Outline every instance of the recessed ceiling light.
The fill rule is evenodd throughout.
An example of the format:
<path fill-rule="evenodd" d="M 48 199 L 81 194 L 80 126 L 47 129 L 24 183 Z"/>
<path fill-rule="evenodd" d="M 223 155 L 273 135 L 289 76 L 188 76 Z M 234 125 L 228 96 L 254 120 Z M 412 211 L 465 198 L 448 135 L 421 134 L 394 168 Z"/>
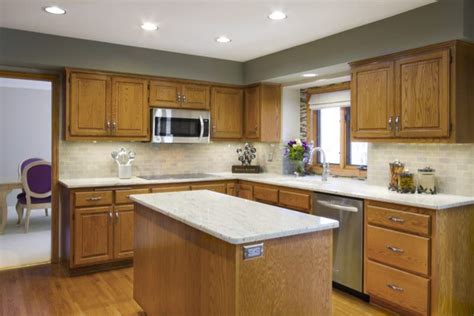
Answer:
<path fill-rule="evenodd" d="M 215 42 L 222 43 L 230 43 L 231 41 L 231 39 L 225 36 L 220 36 L 215 39 L 217 41 Z"/>
<path fill-rule="evenodd" d="M 319 76 L 317 74 L 313 73 L 305 73 L 307 74 L 303 74 L 302 76 L 308 78 Z"/>
<path fill-rule="evenodd" d="M 43 10 L 48 13 L 58 15 L 62 15 L 66 13 L 66 10 L 63 9 L 59 7 L 55 6 L 47 6 L 49 7 L 44 7 Z"/>
<path fill-rule="evenodd" d="M 287 18 L 287 15 L 281 11 L 274 11 L 267 17 L 270 18 L 272 20 L 282 20 Z"/>
<path fill-rule="evenodd" d="M 141 25 L 141 27 L 142 29 L 148 31 L 154 31 L 158 29 L 158 26 L 156 24 L 148 22 L 146 22 Z"/>

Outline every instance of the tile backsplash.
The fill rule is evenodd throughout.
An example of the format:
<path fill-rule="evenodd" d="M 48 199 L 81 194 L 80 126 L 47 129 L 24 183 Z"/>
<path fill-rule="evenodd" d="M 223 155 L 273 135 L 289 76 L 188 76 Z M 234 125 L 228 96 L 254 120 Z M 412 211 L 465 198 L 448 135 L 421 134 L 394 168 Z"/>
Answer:
<path fill-rule="evenodd" d="M 387 186 L 389 181 L 389 163 L 397 159 L 405 163 L 406 167 L 411 171 L 416 173 L 417 169 L 430 166 L 436 170 L 439 192 L 451 194 L 474 196 L 474 144 L 374 144 L 369 144 L 368 161 L 368 183 L 376 185 Z"/>
<path fill-rule="evenodd" d="M 123 147 L 136 152 L 137 156 L 133 164 L 133 176 L 158 174 L 216 172 L 226 172 L 231 171 L 231 166 L 240 163 L 237 159 L 236 149 L 243 146 L 243 143 L 227 143 L 195 144 L 157 144 L 128 142 L 124 143 L 116 142 L 69 142 L 61 141 L 60 146 L 60 178 L 117 177 L 117 167 L 110 155 L 112 151 Z M 253 143 L 257 150 L 257 157 L 254 163 L 262 166 L 265 172 L 282 173 L 283 162 L 281 156 L 280 144 Z M 273 161 L 268 161 L 269 153 L 273 153 Z"/>

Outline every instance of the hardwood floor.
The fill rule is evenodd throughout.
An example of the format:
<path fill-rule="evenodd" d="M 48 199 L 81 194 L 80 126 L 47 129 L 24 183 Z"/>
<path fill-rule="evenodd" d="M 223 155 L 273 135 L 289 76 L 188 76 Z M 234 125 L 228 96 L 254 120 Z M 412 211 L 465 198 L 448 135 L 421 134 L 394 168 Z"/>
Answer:
<path fill-rule="evenodd" d="M 67 277 L 59 265 L 47 265 L 35 267 L 0 272 L 0 316 L 41 315 L 145 315 L 132 297 L 133 279 L 133 268 L 122 269 L 76 277 Z M 339 291 L 333 291 L 333 315 L 392 315 L 385 311 Z"/>

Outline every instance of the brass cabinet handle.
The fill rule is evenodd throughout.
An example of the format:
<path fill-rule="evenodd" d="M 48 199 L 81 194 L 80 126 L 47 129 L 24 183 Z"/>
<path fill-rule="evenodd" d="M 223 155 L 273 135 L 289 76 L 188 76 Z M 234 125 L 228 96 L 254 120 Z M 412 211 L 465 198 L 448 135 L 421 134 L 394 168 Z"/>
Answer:
<path fill-rule="evenodd" d="M 116 217 L 116 224 L 118 224 L 120 220 L 119 213 L 120 212 L 117 212 L 115 213 Z"/>
<path fill-rule="evenodd" d="M 102 199 L 102 197 L 100 196 L 96 196 L 88 198 L 85 200 L 90 201 L 98 201 Z"/>
<path fill-rule="evenodd" d="M 111 129 L 111 123 L 112 122 L 108 121 L 106 123 L 106 129 L 109 130 Z"/>
<path fill-rule="evenodd" d="M 387 218 L 389 219 L 388 220 L 398 223 L 404 223 L 405 221 L 404 219 L 396 217 L 391 216 Z"/>
<path fill-rule="evenodd" d="M 112 211 L 109 211 L 109 224 L 111 224 L 113 219 Z"/>
<path fill-rule="evenodd" d="M 388 287 L 393 290 L 395 291 L 402 292 L 404 291 L 404 289 L 396 285 L 392 284 L 387 284 L 387 288 Z"/>
<path fill-rule="evenodd" d="M 216 129 L 216 125 L 212 125 L 214 126 L 212 127 L 214 132 Z"/>
<path fill-rule="evenodd" d="M 391 132 L 393 129 L 393 118 L 391 115 L 388 120 L 388 128 Z"/>
<path fill-rule="evenodd" d="M 112 130 L 116 130 L 117 126 L 117 124 L 114 120 L 112 123 Z"/>
<path fill-rule="evenodd" d="M 386 248 L 393 252 L 398 253 L 403 253 L 404 251 L 403 249 L 395 247 L 389 245 L 387 246 L 386 247 Z"/>
<path fill-rule="evenodd" d="M 177 102 L 181 103 L 182 102 L 182 98 L 181 94 L 178 94 L 177 97 Z"/>
<path fill-rule="evenodd" d="M 187 101 L 186 97 L 184 94 L 182 97 L 183 102 L 186 103 Z"/>

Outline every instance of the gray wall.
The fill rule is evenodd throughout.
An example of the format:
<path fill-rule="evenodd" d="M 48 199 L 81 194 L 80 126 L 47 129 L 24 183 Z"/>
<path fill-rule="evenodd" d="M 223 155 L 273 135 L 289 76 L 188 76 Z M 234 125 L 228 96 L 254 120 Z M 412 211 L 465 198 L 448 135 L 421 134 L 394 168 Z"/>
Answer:
<path fill-rule="evenodd" d="M 51 90 L 45 90 L 20 88 L 0 87 L 0 148 L 2 153 L 2 157 L 0 167 L 0 177 L 10 179 L 16 179 L 18 175 L 18 166 L 19 162 L 27 158 L 38 157 L 51 161 Z M 8 201 L 8 206 L 14 206 L 16 202 L 16 194 L 21 191 L 16 191 L 9 194 Z"/>
<path fill-rule="evenodd" d="M 474 41 L 474 0 L 465 0 L 464 15 L 464 20 L 465 38 L 470 39 L 468 40 Z"/>
<path fill-rule="evenodd" d="M 353 29 L 312 42 L 285 50 L 249 61 L 244 64 L 244 82 L 250 83 L 313 69 L 372 57 L 449 40 L 465 38 L 464 33 L 465 26 L 463 9 L 464 3 L 473 2 L 473 0 L 444 0 L 376 22 Z"/>
<path fill-rule="evenodd" d="M 141 74 L 213 81 L 235 84 L 241 84 L 243 79 L 243 70 L 242 63 L 218 59 L 147 49 L 79 39 L 23 31 L 4 28 L 0 28 L 0 65 L 39 68 L 48 68 L 75 67 Z"/>

